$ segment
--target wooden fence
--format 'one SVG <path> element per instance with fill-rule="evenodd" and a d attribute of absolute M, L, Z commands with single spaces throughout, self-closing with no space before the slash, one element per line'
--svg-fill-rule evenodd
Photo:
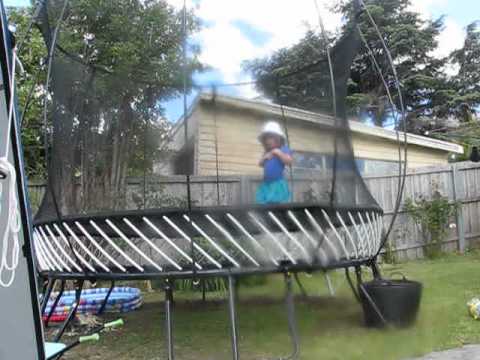
<path fill-rule="evenodd" d="M 406 199 L 422 196 L 430 199 L 435 189 L 452 201 L 460 202 L 461 206 L 456 216 L 451 219 L 447 238 L 443 248 L 448 251 L 461 251 L 474 246 L 480 237 L 480 164 L 466 162 L 442 166 L 422 168 L 408 171 L 406 179 L 406 184 L 401 209 L 389 238 L 389 242 L 399 258 L 415 258 L 422 257 L 425 243 L 418 228 L 405 212 L 403 206 Z M 224 205 L 244 203 L 251 203 L 254 199 L 255 188 L 260 180 L 258 177 L 240 176 L 222 176 L 217 189 L 216 176 L 192 176 L 191 181 L 191 196 L 196 206 Z M 127 181 L 127 205 L 129 209 L 158 208 L 166 205 L 177 206 L 186 201 L 187 196 L 184 176 L 172 176 L 170 177 L 148 177 L 147 180 L 134 178 Z M 385 224 L 389 225 L 394 209 L 398 187 L 398 174 L 367 176 L 364 179 L 373 196 L 385 211 Z M 329 188 L 318 180 L 318 174 L 310 176 L 303 174 L 301 179 L 295 178 L 294 189 L 295 201 L 308 201 L 309 197 L 322 199 L 329 194 L 322 189 Z M 30 184 L 30 196 L 34 212 L 45 190 L 43 184 Z"/>

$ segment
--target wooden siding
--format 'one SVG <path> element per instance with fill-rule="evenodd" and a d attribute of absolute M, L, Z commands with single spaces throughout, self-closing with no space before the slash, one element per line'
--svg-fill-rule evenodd
<path fill-rule="evenodd" d="M 216 173 L 216 165 L 218 161 L 220 175 L 257 175 L 261 173 L 261 169 L 256 165 L 262 153 L 262 148 L 257 139 L 259 133 L 265 121 L 269 119 L 256 112 L 218 106 L 214 109 L 206 104 L 198 105 L 192 115 L 195 120 L 197 134 L 196 138 L 195 167 L 197 175 L 212 175 Z M 290 145 L 293 150 L 329 154 L 333 148 L 333 134 L 328 129 L 295 120 L 287 120 Z M 355 156 L 358 158 L 389 161 L 398 161 L 398 146 L 396 142 L 377 137 L 352 133 L 352 140 Z M 410 168 L 446 164 L 448 155 L 446 151 L 413 145 L 408 146 L 408 164 Z M 275 119 L 281 123 L 282 119 Z"/>

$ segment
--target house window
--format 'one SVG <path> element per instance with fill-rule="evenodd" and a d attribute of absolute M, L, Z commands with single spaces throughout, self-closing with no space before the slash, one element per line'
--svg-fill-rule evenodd
<path fill-rule="evenodd" d="M 333 168 L 334 159 L 332 155 L 322 154 L 313 152 L 295 151 L 293 153 L 293 170 L 295 174 L 310 173 L 313 171 L 319 171 L 331 169 Z M 398 167 L 398 162 L 392 161 L 367 159 L 361 158 L 356 158 L 355 163 L 359 172 L 363 175 L 382 174 L 391 173 L 397 171 Z M 341 154 L 338 157 L 337 169 L 350 169 L 351 165 L 350 158 L 344 158 L 343 160 Z"/>

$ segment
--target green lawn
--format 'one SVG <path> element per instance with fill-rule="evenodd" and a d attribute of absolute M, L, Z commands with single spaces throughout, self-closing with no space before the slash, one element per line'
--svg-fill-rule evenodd
<path fill-rule="evenodd" d="M 389 272 L 400 270 L 409 278 L 424 282 L 424 291 L 419 318 L 416 326 L 408 329 L 383 331 L 363 328 L 361 308 L 351 293 L 342 273 L 333 274 L 332 278 L 337 290 L 337 297 L 329 297 L 321 274 L 308 278 L 302 274 L 301 278 L 310 295 L 308 300 L 297 299 L 297 310 L 301 340 L 301 359 L 399 359 L 424 354 L 434 350 L 456 347 L 468 343 L 480 343 L 480 323 L 469 317 L 466 311 L 466 302 L 471 298 L 480 294 L 480 254 L 473 253 L 465 256 L 453 255 L 433 261 L 419 261 L 383 267 L 384 275 L 388 276 Z M 239 309 L 240 353 L 242 359 L 264 359 L 285 355 L 290 351 L 286 319 L 282 300 L 283 286 L 282 276 L 270 276 L 266 285 L 240 289 L 240 300 Z M 230 359 L 230 342 L 225 294 L 210 294 L 206 303 L 201 303 L 199 294 L 178 292 L 175 316 L 176 359 L 204 359 L 219 360 Z M 101 342 L 88 346 L 80 346 L 65 359 L 165 359 L 164 332 L 162 293 L 145 294 L 145 303 L 141 310 L 124 315 L 126 324 L 122 330 L 103 334 Z"/>

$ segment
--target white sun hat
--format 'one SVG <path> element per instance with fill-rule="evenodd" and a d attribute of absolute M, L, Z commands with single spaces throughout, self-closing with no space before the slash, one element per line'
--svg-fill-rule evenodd
<path fill-rule="evenodd" d="M 280 125 L 275 121 L 269 121 L 265 123 L 259 136 L 258 135 L 258 139 L 261 143 L 262 141 L 264 136 L 269 134 L 273 134 L 277 135 L 281 137 L 283 141 L 285 141 L 286 137 Z"/>

